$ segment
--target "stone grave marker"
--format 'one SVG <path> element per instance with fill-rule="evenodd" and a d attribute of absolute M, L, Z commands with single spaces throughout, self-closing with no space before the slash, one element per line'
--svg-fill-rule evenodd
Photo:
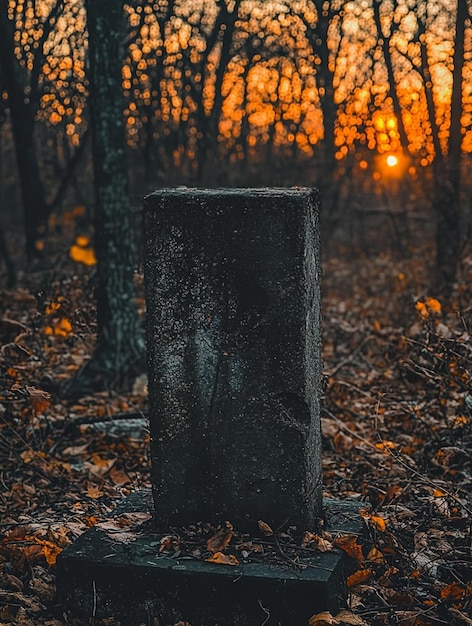
<path fill-rule="evenodd" d="M 335 613 L 342 602 L 347 563 L 340 551 L 300 553 L 295 563 L 280 550 L 272 561 L 242 557 L 235 566 L 213 563 L 186 553 L 169 554 L 160 550 L 161 540 L 191 524 L 231 522 L 238 531 L 254 537 L 260 520 L 275 530 L 295 525 L 299 532 L 316 530 L 318 517 L 324 514 L 330 531 L 359 533 L 362 527 L 355 503 L 328 501 L 321 501 L 320 377 L 320 262 L 317 194 L 312 189 L 173 189 L 158 190 L 144 200 L 145 270 L 152 475 L 152 492 L 133 493 L 118 507 L 104 528 L 92 528 L 59 555 L 57 566 L 58 602 L 89 620 L 112 617 L 129 626 L 153 623 L 172 624 L 182 621 L 197 626 L 306 626 L 312 614 L 328 609 Z M 129 521 L 148 517 L 152 510 L 154 524 L 133 530 Z M 121 541 L 123 523 L 128 530 Z"/>
<path fill-rule="evenodd" d="M 285 522 L 311 527 L 321 508 L 320 361 L 320 273 L 318 207 L 312 189 L 195 189 L 179 188 L 160 190 L 145 198 L 145 268 L 152 472 L 157 526 L 180 525 L 201 520 L 230 520 L 237 526 L 251 531 L 260 519 L 276 528 Z"/>

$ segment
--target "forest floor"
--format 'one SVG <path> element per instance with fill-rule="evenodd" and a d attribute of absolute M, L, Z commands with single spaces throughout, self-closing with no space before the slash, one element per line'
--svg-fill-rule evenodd
<path fill-rule="evenodd" d="M 303 538 L 313 549 L 330 550 L 337 544 L 353 558 L 355 571 L 348 579 L 348 608 L 338 615 L 313 614 L 310 626 L 330 624 L 472 625 L 471 538 L 472 505 L 470 476 L 472 403 L 472 259 L 464 259 L 462 276 L 448 305 L 425 290 L 425 252 L 418 251 L 403 262 L 387 254 L 370 257 L 342 250 L 324 261 L 323 306 L 323 349 L 325 384 L 322 414 L 324 487 L 325 497 L 360 499 L 367 532 L 365 539 L 309 533 Z M 119 624 L 115 619 L 82 621 L 64 613 L 55 600 L 55 564 L 57 555 L 80 534 L 102 521 L 127 494 L 150 484 L 149 435 L 142 418 L 147 410 L 145 377 L 137 379 L 130 393 L 105 392 L 69 402 L 47 392 L 53 382 L 67 379 L 89 359 L 94 343 L 93 269 L 58 256 L 48 269 L 21 275 L 17 286 L 0 292 L 2 307 L 0 323 L 0 483 L 0 624 L 48 625 Z M 144 312 L 141 275 L 137 274 L 138 306 Z M 131 414 L 136 427 L 124 427 L 123 414 Z"/>

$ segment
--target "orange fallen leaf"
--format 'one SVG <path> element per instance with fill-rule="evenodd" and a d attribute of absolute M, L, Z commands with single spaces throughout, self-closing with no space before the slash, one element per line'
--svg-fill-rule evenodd
<path fill-rule="evenodd" d="M 88 237 L 84 236 L 78 236 L 76 239 L 75 244 L 70 247 L 69 254 L 70 258 L 76 262 L 81 263 L 88 266 L 92 266 L 96 265 L 97 261 L 94 250 L 90 245 L 90 241 Z"/>
<path fill-rule="evenodd" d="M 61 302 L 55 301 L 47 305 L 46 304 L 45 311 L 46 315 L 50 315 L 51 314 L 58 311 L 61 307 Z"/>
<path fill-rule="evenodd" d="M 347 536 L 342 536 L 335 540 L 334 544 L 342 550 L 351 558 L 356 561 L 359 565 L 364 562 L 364 558 L 362 552 L 362 548 L 357 542 L 356 536 L 346 535 Z"/>
<path fill-rule="evenodd" d="M 24 536 L 10 537 L 6 538 L 5 543 L 17 542 L 21 542 L 21 551 L 31 562 L 36 561 L 40 557 L 44 557 L 48 565 L 53 565 L 56 563 L 57 555 L 61 553 L 63 548 L 47 540 L 41 539 L 35 536 L 29 535 Z"/>
<path fill-rule="evenodd" d="M 90 485 L 87 489 L 86 495 L 92 499 L 96 499 L 100 498 L 103 494 L 103 492 L 100 488 L 95 485 Z"/>
<path fill-rule="evenodd" d="M 399 445 L 394 442 L 389 440 L 384 440 L 375 444 L 375 447 L 380 450 L 384 450 L 386 452 L 393 449 L 397 448 L 398 446 Z"/>
<path fill-rule="evenodd" d="M 222 551 L 228 545 L 231 540 L 233 536 L 233 528 L 232 524 L 228 521 L 226 521 L 223 527 L 218 530 L 214 535 L 207 540 L 206 544 L 207 550 L 214 553 Z"/>
<path fill-rule="evenodd" d="M 221 552 L 216 552 L 206 559 L 207 562 L 215 563 L 233 566 L 240 564 L 238 560 L 233 554 L 226 555 Z"/>
<path fill-rule="evenodd" d="M 351 575 L 347 579 L 347 587 L 350 588 L 356 585 L 363 583 L 372 578 L 373 574 L 372 570 L 369 568 L 363 569 L 358 570 Z"/>
<path fill-rule="evenodd" d="M 51 336 L 57 336 L 66 337 L 72 333 L 72 325 L 67 318 L 63 317 L 56 321 L 51 325 L 46 326 L 44 329 L 45 334 Z"/>
<path fill-rule="evenodd" d="M 389 486 L 386 493 L 386 498 L 387 500 L 391 500 L 402 493 L 403 492 L 403 488 L 401 486 L 397 485 L 394 484 Z"/>
<path fill-rule="evenodd" d="M 365 509 L 360 509 L 359 512 L 362 517 L 374 528 L 381 531 L 381 532 L 385 532 L 387 525 L 387 523 L 385 519 L 379 516 L 371 514 Z"/>
<path fill-rule="evenodd" d="M 380 563 L 384 561 L 384 556 L 381 551 L 380 552 L 377 548 L 373 547 L 369 552 L 367 557 L 367 561 L 371 562 Z"/>
<path fill-rule="evenodd" d="M 453 600 L 457 601 L 465 599 L 465 591 L 466 593 L 465 587 L 455 582 L 447 585 L 441 590 L 440 594 L 442 599 L 446 599 Z"/>
<path fill-rule="evenodd" d="M 418 301 L 415 305 L 415 307 L 419 314 L 421 318 L 421 319 L 425 320 L 429 318 L 429 313 L 425 303 Z"/>
<path fill-rule="evenodd" d="M 437 315 L 441 314 L 441 306 L 440 302 L 436 299 L 434 298 L 427 298 L 426 303 L 425 303 L 430 313 Z"/>

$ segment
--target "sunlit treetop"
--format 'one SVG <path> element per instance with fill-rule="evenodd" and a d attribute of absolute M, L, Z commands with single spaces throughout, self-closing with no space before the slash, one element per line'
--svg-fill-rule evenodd
<path fill-rule="evenodd" d="M 9 0 L 8 17 L 14 25 L 15 54 L 20 64 L 28 73 L 29 79 L 25 87 L 25 93 L 30 99 L 39 101 L 38 119 L 56 125 L 62 123 L 71 139 L 72 143 L 78 144 L 80 135 L 83 130 L 83 114 L 86 94 L 85 81 L 85 66 L 86 42 L 84 37 L 85 27 L 85 12 L 82 0 L 69 0 L 66 4 L 55 0 L 43 0 L 39 3 L 32 0 Z"/>

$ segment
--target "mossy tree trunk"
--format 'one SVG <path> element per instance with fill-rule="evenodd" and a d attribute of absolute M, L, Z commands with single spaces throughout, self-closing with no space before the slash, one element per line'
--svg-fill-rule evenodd
<path fill-rule="evenodd" d="M 136 306 L 134 283 L 135 254 L 128 189 L 124 108 L 121 79 L 124 35 L 123 28 L 124 20 L 122 3 L 115 0 L 85 0 L 89 41 L 89 104 L 90 108 L 96 203 L 94 216 L 95 242 L 97 261 L 97 285 L 96 290 L 98 335 L 96 348 L 90 362 L 68 386 L 68 395 L 74 395 L 95 390 L 126 385 L 143 368 L 144 340 Z"/>

